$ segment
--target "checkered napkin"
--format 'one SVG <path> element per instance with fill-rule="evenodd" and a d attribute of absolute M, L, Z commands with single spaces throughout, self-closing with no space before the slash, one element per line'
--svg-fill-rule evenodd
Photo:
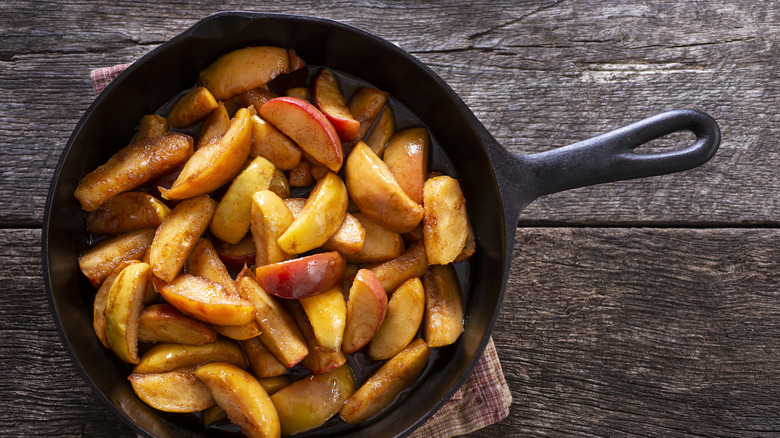
<path fill-rule="evenodd" d="M 434 416 L 412 433 L 411 438 L 449 437 L 466 434 L 502 420 L 508 416 L 512 397 L 505 380 L 492 338 L 488 342 L 483 355 L 464 384 L 453 396 Z M 115 78 L 131 64 L 122 64 L 113 66 L 91 70 L 91 77 L 96 95 L 100 94 L 108 85 Z"/>

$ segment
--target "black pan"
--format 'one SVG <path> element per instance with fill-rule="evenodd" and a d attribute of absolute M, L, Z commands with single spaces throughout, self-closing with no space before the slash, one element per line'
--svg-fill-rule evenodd
<path fill-rule="evenodd" d="M 222 13 L 208 17 L 134 63 L 97 98 L 76 127 L 57 165 L 46 206 L 42 239 L 45 282 L 54 318 L 64 343 L 81 374 L 108 406 L 140 433 L 155 436 L 211 436 L 190 417 L 162 414 L 139 401 L 127 382 L 128 368 L 101 345 L 92 330 L 92 303 L 94 291 L 78 270 L 77 258 L 88 246 L 83 213 L 72 194 L 81 177 L 101 164 L 128 141 L 141 115 L 153 112 L 178 93 L 194 84 L 199 70 L 227 51 L 251 45 L 273 45 L 295 49 L 308 64 L 323 65 L 365 80 L 386 91 L 421 119 L 444 151 L 464 190 L 478 246 L 468 265 L 465 332 L 455 345 L 439 350 L 429 371 L 404 401 L 371 424 L 338 432 L 339 436 L 368 437 L 404 436 L 433 415 L 463 383 L 482 353 L 498 315 L 507 282 L 517 220 L 522 209 L 539 196 L 598 183 L 672 173 L 689 169 L 708 161 L 715 154 L 721 137 L 715 120 L 696 110 L 678 110 L 660 114 L 580 143 L 534 155 L 514 156 L 499 145 L 461 100 L 434 72 L 397 46 L 361 30 L 330 20 L 297 16 L 248 13 Z M 681 130 L 693 131 L 697 139 L 693 145 L 663 153 L 635 154 L 633 149 L 653 139 Z"/>

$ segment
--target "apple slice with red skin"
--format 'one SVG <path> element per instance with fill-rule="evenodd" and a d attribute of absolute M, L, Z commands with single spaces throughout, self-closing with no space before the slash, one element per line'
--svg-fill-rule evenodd
<path fill-rule="evenodd" d="M 332 288 L 340 282 L 343 276 L 345 265 L 345 258 L 338 251 L 331 251 L 262 266 L 256 268 L 256 281 L 264 290 L 271 294 L 282 298 L 297 299 L 318 294 Z"/>
<path fill-rule="evenodd" d="M 360 135 L 360 122 L 356 120 L 347 106 L 344 97 L 339 88 L 338 80 L 330 70 L 326 69 L 322 69 L 315 79 L 314 88 L 314 101 L 316 105 L 323 113 L 333 125 L 342 141 L 347 142 L 354 140 Z"/>
<path fill-rule="evenodd" d="M 317 161 L 335 172 L 339 171 L 343 162 L 343 154 L 340 140 L 336 130 L 326 116 L 316 107 L 307 101 L 299 98 L 285 96 L 272 99 L 265 103 L 260 109 L 260 116 L 293 140 L 307 153 Z"/>
<path fill-rule="evenodd" d="M 347 318 L 342 347 L 343 353 L 354 353 L 370 342 L 381 326 L 386 314 L 388 302 L 385 291 L 375 273 L 367 269 L 360 269 L 350 289 L 347 305 Z"/>

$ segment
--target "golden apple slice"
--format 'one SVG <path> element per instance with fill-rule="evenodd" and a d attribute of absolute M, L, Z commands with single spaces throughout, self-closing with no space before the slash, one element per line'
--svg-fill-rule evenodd
<path fill-rule="evenodd" d="M 94 287 L 99 287 L 108 275 L 122 262 L 128 260 L 136 260 L 142 258 L 150 247 L 155 233 L 154 228 L 146 228 L 111 237 L 102 241 L 91 248 L 79 257 L 78 263 L 82 272 Z"/>
<path fill-rule="evenodd" d="M 340 285 L 319 294 L 302 298 L 299 301 L 311 325 L 314 334 L 320 346 L 327 351 L 338 351 L 340 350 L 346 324 L 346 319 L 347 309 L 343 291 Z"/>
<path fill-rule="evenodd" d="M 218 106 L 204 122 L 201 126 L 198 136 L 198 140 L 195 147 L 196 150 L 200 148 L 214 139 L 223 135 L 227 132 L 230 126 L 230 117 L 224 103 L 223 102 L 219 102 Z"/>
<path fill-rule="evenodd" d="M 391 137 L 395 131 L 395 123 L 392 111 L 389 106 L 386 106 L 375 123 L 372 130 L 364 142 L 374 151 L 379 158 L 383 157 L 385 147 Z"/>
<path fill-rule="evenodd" d="M 92 211 L 117 194 L 131 190 L 145 183 L 168 173 L 188 160 L 193 154 L 193 141 L 190 136 L 179 133 L 169 133 L 164 135 L 139 141 L 123 148 L 113 155 L 107 162 L 83 177 L 75 191 L 74 195 L 85 211 Z"/>
<path fill-rule="evenodd" d="M 366 134 L 382 110 L 387 100 L 389 94 L 374 87 L 365 87 L 357 91 L 350 100 L 349 105 L 349 111 L 360 124 L 359 133 L 357 138 L 363 138 Z"/>
<path fill-rule="evenodd" d="M 411 278 L 402 284 L 392 295 L 389 301 L 386 316 L 380 328 L 369 343 L 368 354 L 371 359 L 378 360 L 388 359 L 394 356 L 408 345 L 415 337 L 420 327 L 423 317 L 425 306 L 425 295 L 422 283 L 418 278 Z"/>
<path fill-rule="evenodd" d="M 290 197 L 291 191 L 290 184 L 286 175 L 285 172 L 277 168 L 274 173 L 274 175 L 269 186 L 269 190 L 273 192 L 278 196 L 283 199 Z"/>
<path fill-rule="evenodd" d="M 266 438 L 277 438 L 281 436 L 279 419 L 275 408 L 268 394 L 258 380 L 249 373 L 233 365 L 226 363 L 215 362 L 203 365 L 197 368 L 193 374 L 205 384 L 211 392 L 216 402 L 227 414 L 230 421 L 239 426 L 244 434 L 249 437 Z"/>
<path fill-rule="evenodd" d="M 315 79 L 314 86 L 314 101 L 317 106 L 333 125 L 342 141 L 347 142 L 357 139 L 360 132 L 360 122 L 355 119 L 346 105 L 345 100 L 340 90 L 337 79 L 329 69 L 322 69 Z"/>
<path fill-rule="evenodd" d="M 294 221 L 294 217 L 281 198 L 269 190 L 263 190 L 255 193 L 251 198 L 251 232 L 256 251 L 255 266 L 262 266 L 287 260 L 291 257 L 279 247 L 277 240 Z"/>
<path fill-rule="evenodd" d="M 162 198 L 170 200 L 180 200 L 208 193 L 213 191 L 230 181 L 241 171 L 248 157 L 252 139 L 252 128 L 249 122 L 249 111 L 243 108 L 238 110 L 231 122 L 230 127 L 225 134 L 212 140 L 198 149 L 186 163 L 170 189 L 159 188 Z"/>
<path fill-rule="evenodd" d="M 197 242 L 206 229 L 214 213 L 216 202 L 207 195 L 200 196 L 182 201 L 166 216 L 162 223 L 157 229 L 149 249 L 149 260 L 155 276 L 169 282 L 175 278 L 185 263 L 190 253 Z"/>
<path fill-rule="evenodd" d="M 288 180 L 291 187 L 307 187 L 312 185 L 315 180 L 311 174 L 311 164 L 307 161 L 301 160 L 296 167 L 288 172 Z"/>
<path fill-rule="evenodd" d="M 233 244 L 237 243 L 246 235 L 250 228 L 252 200 L 252 195 L 256 192 L 268 189 L 275 167 L 271 162 L 262 157 L 255 157 L 249 164 L 233 181 L 217 206 L 209 227 L 212 234 L 225 242 Z"/>
<path fill-rule="evenodd" d="M 242 341 L 254 338 L 260 335 L 262 329 L 253 321 L 247 324 L 235 326 L 225 325 L 212 325 L 213 328 L 220 334 L 231 339 Z"/>
<path fill-rule="evenodd" d="M 346 422 L 352 424 L 360 424 L 372 417 L 388 405 L 403 391 L 411 386 L 423 372 L 428 362 L 430 355 L 430 350 L 423 340 L 418 338 L 407 347 L 387 361 L 381 368 L 364 383 L 346 403 L 340 411 L 340 417 Z"/>
<path fill-rule="evenodd" d="M 311 93 L 309 89 L 305 87 L 292 87 L 287 90 L 285 94 L 290 97 L 295 97 L 303 99 L 311 102 Z"/>
<path fill-rule="evenodd" d="M 361 249 L 358 253 L 345 254 L 346 260 L 350 263 L 379 263 L 394 259 L 400 256 L 404 250 L 404 245 L 402 237 L 397 233 L 387 229 L 372 220 L 365 214 L 356 212 L 353 216 L 357 219 L 364 231 L 364 240 Z"/>
<path fill-rule="evenodd" d="M 139 316 L 138 341 L 144 343 L 178 343 L 192 345 L 201 345 L 213 342 L 216 338 L 216 331 L 207 324 L 184 315 L 177 308 L 165 303 L 161 303 L 145 307 Z"/>
<path fill-rule="evenodd" d="M 328 351 L 322 347 L 315 335 L 310 322 L 299 301 L 293 300 L 286 300 L 283 304 L 296 322 L 307 342 L 309 353 L 300 363 L 303 367 L 316 374 L 320 374 L 339 367 L 347 362 L 347 358 L 341 351 Z"/>
<path fill-rule="evenodd" d="M 261 156 L 266 158 L 270 161 L 277 167 L 284 170 L 292 170 L 300 163 L 301 157 L 301 149 L 291 140 L 272 125 L 255 114 L 250 119 L 253 129 L 254 138 L 250 152 L 250 156 Z"/>
<path fill-rule="evenodd" d="M 218 241 L 215 244 L 215 248 L 220 258 L 228 269 L 238 270 L 242 269 L 244 265 L 249 265 L 253 264 L 256 256 L 256 251 L 252 236 L 248 235 L 238 243 L 233 245 Z"/>
<path fill-rule="evenodd" d="M 215 405 L 202 411 L 201 416 L 204 426 L 208 427 L 228 420 L 227 414 L 222 408 L 215 404 Z M 210 390 L 208 394 L 211 394 Z"/>
<path fill-rule="evenodd" d="M 186 271 L 192 275 L 210 280 L 220 284 L 226 290 L 228 294 L 233 295 L 237 293 L 235 284 L 225 265 L 219 257 L 218 253 L 209 239 L 202 238 L 197 242 L 189 256 L 186 263 Z"/>
<path fill-rule="evenodd" d="M 464 248 L 468 232 L 468 218 L 466 210 L 466 202 L 457 180 L 446 175 L 442 175 L 426 180 L 424 187 L 424 208 L 423 230 L 424 242 L 429 263 L 434 264 L 445 265 L 454 261 Z"/>
<path fill-rule="evenodd" d="M 382 324 L 387 310 L 387 296 L 375 274 L 371 271 L 366 269 L 360 269 L 357 274 L 350 290 L 347 305 L 347 316 L 342 349 L 346 353 L 354 353 L 369 343 Z"/>
<path fill-rule="evenodd" d="M 271 398 L 277 410 L 281 424 L 282 435 L 292 435 L 315 428 L 323 424 L 338 412 L 356 389 L 355 376 L 347 363 L 340 367 L 322 374 L 313 374 L 297 381 L 273 394 Z"/>
<path fill-rule="evenodd" d="M 254 317 L 255 310 L 251 303 L 236 295 L 231 294 L 220 284 L 207 279 L 187 274 L 182 274 L 174 279 L 174 281 L 167 283 L 156 278 L 154 279 L 155 285 L 161 296 L 169 303 L 184 313 L 206 322 L 219 325 L 231 325 L 236 326 L 250 323 Z"/>
<path fill-rule="evenodd" d="M 216 405 L 210 390 L 190 372 L 185 370 L 175 370 L 163 373 L 147 373 L 141 374 L 133 373 L 128 378 L 133 389 L 140 399 L 152 407 L 165 412 L 188 413 L 198 412 Z"/>
<path fill-rule="evenodd" d="M 467 223 L 467 234 L 464 246 L 459 254 L 453 262 L 456 263 L 462 262 L 472 256 L 476 251 L 476 242 L 474 233 L 469 221 Z"/>
<path fill-rule="evenodd" d="M 423 209 L 405 193 L 387 166 L 366 144 L 361 141 L 354 148 L 347 159 L 345 167 L 346 183 L 350 196 L 363 213 L 376 222 L 389 230 L 401 233 L 413 230 L 420 222 L 423 216 Z"/>
<path fill-rule="evenodd" d="M 147 193 L 141 192 L 125 192 L 115 196 L 96 209 L 87 213 L 86 218 L 87 231 L 94 235 L 119 234 L 144 228 L 155 228 L 159 226 L 166 215 L 170 212 L 170 208 L 157 199 Z"/>
<path fill-rule="evenodd" d="M 204 87 L 197 87 L 184 94 L 172 108 L 167 118 L 170 125 L 179 128 L 183 128 L 205 119 L 218 107 L 218 102 L 210 92 Z"/>
<path fill-rule="evenodd" d="M 256 316 L 255 320 L 262 332 L 259 336 L 260 340 L 284 366 L 291 368 L 301 361 L 309 352 L 306 341 L 302 334 L 287 310 L 273 297 L 266 293 L 252 277 L 251 271 L 246 269 L 235 279 L 240 295 L 253 304 L 256 310 Z"/>
<path fill-rule="evenodd" d="M 292 381 L 289 376 L 283 375 L 271 377 L 257 379 L 269 395 L 271 395 L 277 392 L 283 388 L 290 385 Z"/>
<path fill-rule="evenodd" d="M 245 91 L 259 87 L 267 83 L 278 75 L 290 70 L 290 58 L 287 50 L 275 47 L 260 46 L 240 49 L 228 53 L 220 57 L 200 73 L 198 83 L 208 89 L 217 100 L 225 101 L 232 97 Z"/>
<path fill-rule="evenodd" d="M 280 249 L 289 254 L 298 254 L 306 252 L 321 246 L 338 230 L 344 220 L 346 213 L 348 201 L 348 195 L 346 187 L 342 181 L 335 173 L 330 172 L 316 184 L 300 213 L 284 232 L 277 240 Z"/>
<path fill-rule="evenodd" d="M 264 345 L 259 338 L 255 337 L 241 342 L 241 344 L 248 360 L 251 371 L 257 376 L 261 378 L 266 378 L 278 376 L 286 373 L 288 369 L 285 365 L 281 364 L 271 352 Z"/>
<path fill-rule="evenodd" d="M 424 128 L 410 128 L 398 132 L 391 137 L 385 148 L 383 159 L 399 184 L 406 194 L 415 202 L 419 204 L 423 204 L 423 187 L 427 174 L 427 166 L 429 151 L 428 131 Z"/>
<path fill-rule="evenodd" d="M 452 265 L 432 265 L 422 279 L 425 292 L 425 309 L 423 325 L 423 336 L 430 348 L 442 347 L 454 343 L 463 331 L 464 316 L 460 285 Z"/>
<path fill-rule="evenodd" d="M 167 343 L 157 344 L 145 352 L 138 363 L 133 369 L 133 373 L 139 374 L 148 373 L 160 373 L 172 371 L 184 367 L 190 367 L 212 362 L 226 362 L 245 369 L 249 366 L 240 347 L 235 341 L 223 339 L 218 337 L 216 341 L 206 344 L 197 346 L 193 345 L 173 344 Z"/>
<path fill-rule="evenodd" d="M 137 260 L 128 260 L 120 263 L 106 278 L 102 283 L 96 293 L 93 305 L 93 328 L 97 336 L 105 348 L 111 348 L 106 337 L 106 321 L 104 313 L 109 292 L 117 275 L 127 266 L 134 263 L 141 263 Z"/>
<path fill-rule="evenodd" d="M 338 172 L 342 165 L 343 161 L 341 142 L 337 133 L 330 121 L 313 105 L 305 100 L 293 97 L 279 97 L 268 101 L 260 109 L 261 116 L 300 146 L 302 150 L 312 156 L 315 160 L 324 165 L 334 172 Z"/>
<path fill-rule="evenodd" d="M 167 118 L 157 115 L 144 115 L 141 119 L 133 141 L 135 142 L 163 135 L 167 133 L 169 129 Z"/>
<path fill-rule="evenodd" d="M 422 242 L 416 242 L 409 247 L 401 256 L 383 263 L 366 266 L 372 270 L 377 276 L 381 284 L 388 293 L 392 293 L 403 283 L 411 278 L 422 276 L 427 270 L 428 266 L 428 262 L 425 248 Z"/>
<path fill-rule="evenodd" d="M 122 360 L 129 363 L 138 363 L 138 336 L 139 316 L 142 310 L 144 296 L 147 290 L 151 273 L 150 266 L 142 262 L 130 264 L 121 271 L 114 280 L 109 291 L 104 312 L 106 321 L 106 337 L 111 349 Z"/>
<path fill-rule="evenodd" d="M 353 215 L 346 213 L 343 221 L 336 231 L 321 247 L 325 249 L 339 252 L 343 254 L 355 254 L 360 252 L 363 246 L 365 238 L 365 231 L 362 225 Z M 306 202 L 306 198 L 289 198 L 284 200 L 285 204 L 290 210 L 294 217 L 297 217 L 303 209 Z"/>
<path fill-rule="evenodd" d="M 257 283 L 270 294 L 283 298 L 290 298 L 297 299 L 318 294 L 334 287 L 341 281 L 344 270 L 345 262 L 344 257 L 336 251 L 319 253 L 282 262 L 256 267 L 255 271 Z"/>
<path fill-rule="evenodd" d="M 278 96 L 267 88 L 267 84 L 256 88 L 245 91 L 239 95 L 240 102 L 243 107 L 252 107 L 256 112 L 267 101 Z"/>

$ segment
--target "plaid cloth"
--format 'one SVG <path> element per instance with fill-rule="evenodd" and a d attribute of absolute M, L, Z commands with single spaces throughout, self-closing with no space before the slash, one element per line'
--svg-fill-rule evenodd
<path fill-rule="evenodd" d="M 469 433 L 500 421 L 508 416 L 512 397 L 504 376 L 492 338 L 490 338 L 483 355 L 464 384 L 436 414 L 411 434 L 411 438 L 451 437 Z M 131 64 L 122 64 L 90 71 L 96 97 L 108 86 L 108 84 Z"/>

